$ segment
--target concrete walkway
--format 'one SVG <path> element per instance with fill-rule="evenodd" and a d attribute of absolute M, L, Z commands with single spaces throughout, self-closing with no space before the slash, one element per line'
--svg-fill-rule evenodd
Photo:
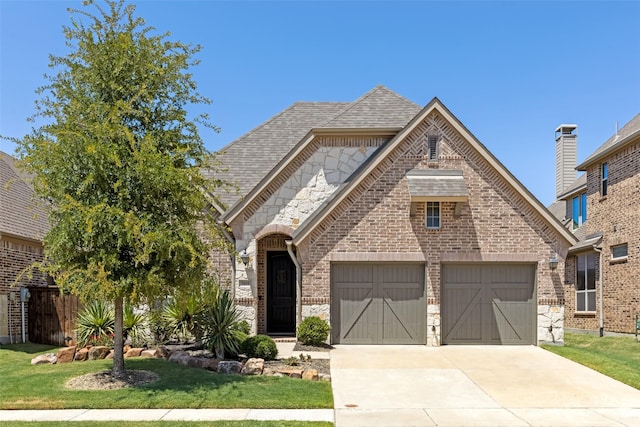
<path fill-rule="evenodd" d="M 444 346 L 439 348 L 419 346 L 338 346 L 331 353 L 336 426 L 499 426 L 640 426 L 640 391 L 537 347 L 529 346 Z"/>

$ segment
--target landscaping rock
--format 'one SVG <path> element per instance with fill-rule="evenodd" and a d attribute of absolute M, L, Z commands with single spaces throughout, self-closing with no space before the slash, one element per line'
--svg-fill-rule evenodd
<path fill-rule="evenodd" d="M 74 359 L 75 354 L 76 350 L 76 346 L 71 346 L 69 347 L 61 348 L 58 352 L 56 356 L 57 358 L 57 363 L 69 363 L 73 361 Z"/>
<path fill-rule="evenodd" d="M 124 355 L 125 358 L 138 357 L 140 357 L 141 354 L 144 349 L 142 348 L 132 348 L 128 350 Z"/>
<path fill-rule="evenodd" d="M 187 366 L 187 358 L 188 360 L 190 358 L 189 354 L 185 351 L 176 351 L 171 354 L 171 355 L 168 360 L 170 362 L 176 363 Z"/>
<path fill-rule="evenodd" d="M 105 358 L 109 354 L 110 350 L 108 347 L 104 346 L 94 346 L 89 350 L 88 355 L 88 359 L 91 360 L 100 360 Z"/>
<path fill-rule="evenodd" d="M 158 349 L 146 349 L 148 350 L 143 350 L 140 355 L 141 357 L 146 358 L 160 358 L 163 356 L 159 356 L 157 350 Z"/>
<path fill-rule="evenodd" d="M 288 376 L 292 378 L 302 378 L 302 376 L 303 370 L 299 369 L 280 369 L 277 371 L 285 376 Z"/>
<path fill-rule="evenodd" d="M 317 376 L 319 376 L 319 380 L 323 381 L 327 381 L 330 382 L 331 380 L 331 375 L 329 374 L 325 374 L 321 373 Z"/>
<path fill-rule="evenodd" d="M 216 358 L 203 358 L 202 368 L 211 371 L 218 371 L 219 364 L 220 360 Z"/>
<path fill-rule="evenodd" d="M 84 361 L 88 359 L 89 348 L 82 348 L 76 352 L 74 358 L 75 361 Z"/>
<path fill-rule="evenodd" d="M 242 368 L 241 373 L 244 375 L 260 375 L 263 373 L 264 365 L 264 359 L 260 358 L 249 358 L 246 362 Z"/>
<path fill-rule="evenodd" d="M 220 361 L 218 364 L 218 373 L 223 374 L 239 374 L 242 369 L 242 363 L 237 361 Z"/>
<path fill-rule="evenodd" d="M 115 352 L 112 348 L 112 351 L 111 349 L 109 353 L 105 358 L 105 359 L 109 359 L 110 360 L 114 358 L 114 354 Z"/>
<path fill-rule="evenodd" d="M 39 355 L 32 359 L 31 362 L 32 365 L 47 364 L 54 364 L 57 362 L 57 358 L 55 354 L 51 353 L 49 353 L 45 354 Z"/>
<path fill-rule="evenodd" d="M 163 358 L 166 360 L 168 360 L 171 355 L 171 351 L 166 347 L 165 346 L 161 346 L 156 349 L 156 351 L 158 356 Z"/>
<path fill-rule="evenodd" d="M 313 381 L 317 381 L 319 377 L 318 376 L 318 371 L 314 369 L 308 369 L 310 370 L 305 370 L 302 374 L 302 379 L 310 380 Z"/>

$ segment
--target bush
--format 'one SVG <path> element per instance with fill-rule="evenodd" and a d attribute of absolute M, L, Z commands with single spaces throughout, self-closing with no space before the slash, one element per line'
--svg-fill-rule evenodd
<path fill-rule="evenodd" d="M 242 345 L 242 352 L 248 357 L 252 358 L 254 357 L 266 360 L 274 360 L 277 355 L 277 347 L 274 340 L 270 337 L 265 335 L 257 335 L 247 338 Z"/>
<path fill-rule="evenodd" d="M 102 301 L 94 301 L 83 309 L 77 316 L 77 326 L 76 331 L 78 342 L 83 346 L 88 344 L 112 346 L 115 322 L 115 314 L 113 308 L 108 304 Z"/>
<path fill-rule="evenodd" d="M 147 317 L 144 312 L 135 309 L 129 304 L 124 305 L 123 318 L 123 336 L 125 343 L 128 339 L 133 347 L 141 347 L 148 342 L 149 338 L 147 333 L 148 329 L 147 321 Z"/>
<path fill-rule="evenodd" d="M 217 358 L 221 359 L 228 355 L 235 355 L 239 352 L 240 341 L 243 337 L 244 333 L 237 328 L 239 314 L 227 290 L 220 290 L 219 287 L 214 296 L 212 305 L 207 307 L 197 318 L 197 322 L 202 329 L 202 344 L 209 350 L 215 352 Z"/>
<path fill-rule="evenodd" d="M 249 323 L 245 320 L 243 320 L 236 323 L 235 328 L 239 331 L 246 335 L 250 335 L 251 328 Z"/>
<path fill-rule="evenodd" d="M 297 328 L 297 339 L 306 345 L 320 346 L 326 342 L 331 328 L 329 324 L 325 321 L 316 316 L 312 316 L 304 319 Z"/>

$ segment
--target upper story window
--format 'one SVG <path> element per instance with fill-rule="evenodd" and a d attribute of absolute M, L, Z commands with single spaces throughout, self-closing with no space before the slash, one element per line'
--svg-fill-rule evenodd
<path fill-rule="evenodd" d="M 601 184 L 600 188 L 601 192 L 601 196 L 606 196 L 608 193 L 608 163 L 604 162 L 606 163 L 602 163 L 601 168 Z"/>
<path fill-rule="evenodd" d="M 628 254 L 628 246 L 625 242 L 625 244 L 616 245 L 611 247 L 611 259 L 615 261 L 616 260 L 622 260 L 627 258 Z"/>
<path fill-rule="evenodd" d="M 426 229 L 440 229 L 441 220 L 440 213 L 440 202 L 426 202 Z"/>
<path fill-rule="evenodd" d="M 436 135 L 428 135 L 427 138 L 427 150 L 428 160 L 431 161 L 437 161 L 438 159 L 438 136 Z"/>
<path fill-rule="evenodd" d="M 583 255 L 577 255 L 576 258 L 577 262 L 576 281 L 576 311 L 581 312 L 594 312 L 596 309 L 596 279 L 595 275 L 596 269 L 596 260 L 595 253 L 591 252 Z"/>
<path fill-rule="evenodd" d="M 585 192 L 577 196 L 572 199 L 572 210 L 573 228 L 575 229 L 579 227 L 586 222 L 587 218 L 587 196 Z"/>

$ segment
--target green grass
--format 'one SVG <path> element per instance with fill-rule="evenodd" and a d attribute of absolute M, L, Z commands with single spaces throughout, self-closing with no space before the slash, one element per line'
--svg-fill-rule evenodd
<path fill-rule="evenodd" d="M 640 389 L 640 346 L 633 337 L 616 336 L 600 337 L 592 335 L 566 333 L 564 346 L 556 346 L 542 345 L 545 349 L 552 352 L 591 368 L 603 374 L 636 388 Z"/>
<path fill-rule="evenodd" d="M 0 409 L 10 409 L 143 408 L 281 408 L 289 409 L 334 408 L 330 382 L 313 382 L 298 379 L 256 376 L 224 375 L 199 369 L 186 367 L 158 359 L 129 358 L 125 362 L 126 369 L 147 370 L 157 373 L 161 380 L 145 386 L 118 390 L 85 391 L 68 389 L 64 385 L 69 379 L 89 373 L 111 369 L 112 361 L 104 360 L 51 365 L 31 365 L 30 360 L 38 354 L 58 351 L 53 347 L 33 344 L 0 346 Z"/>
<path fill-rule="evenodd" d="M 134 425 L 137 427 L 180 427 L 184 426 L 193 427 L 328 427 L 333 426 L 333 423 L 327 422 L 282 421 L 263 421 L 248 420 L 244 421 L 212 421 L 202 422 L 180 421 L 156 421 L 128 423 L 124 423 L 121 421 L 113 421 L 101 422 L 93 421 L 89 424 L 93 427 L 121 427 L 124 425 Z M 43 422 L 19 422 L 2 422 L 3 427 L 67 427 L 81 424 L 75 422 L 65 421 Z"/>

